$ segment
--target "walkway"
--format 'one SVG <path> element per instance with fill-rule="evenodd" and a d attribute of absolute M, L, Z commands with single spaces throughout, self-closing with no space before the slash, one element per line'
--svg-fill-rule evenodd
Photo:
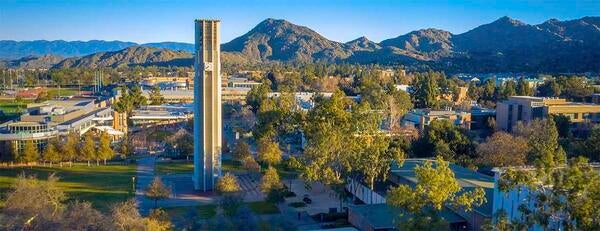
<path fill-rule="evenodd" d="M 169 198 L 158 202 L 158 206 L 164 208 L 169 207 L 193 206 L 216 203 L 213 193 L 202 193 L 194 190 L 192 180 L 192 173 L 188 174 L 175 174 L 160 176 L 164 184 L 172 189 L 172 193 Z M 156 161 L 155 157 L 147 157 L 138 160 L 138 163 L 136 175 L 136 201 L 141 214 L 145 215 L 149 214 L 150 210 L 154 208 L 154 202 L 145 196 L 145 191 L 154 178 L 155 174 L 154 169 L 155 169 Z"/>
<path fill-rule="evenodd" d="M 149 212 L 154 206 L 154 202 L 146 197 L 145 196 L 145 190 L 152 181 L 154 176 L 155 161 L 155 157 L 144 157 L 146 158 L 138 159 L 138 163 L 136 171 L 136 201 L 138 205 L 141 214 L 147 215 Z"/>

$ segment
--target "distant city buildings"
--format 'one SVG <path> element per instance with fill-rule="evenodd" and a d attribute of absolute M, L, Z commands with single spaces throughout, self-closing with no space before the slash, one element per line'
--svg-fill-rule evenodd
<path fill-rule="evenodd" d="M 596 123 L 600 122 L 600 105 L 584 103 L 579 103 L 566 101 L 566 99 L 541 97 L 523 96 L 511 96 L 507 101 L 498 102 L 496 110 L 496 124 L 499 129 L 507 131 L 512 131 L 519 121 L 525 123 L 537 119 L 545 119 L 552 115 L 559 115 L 568 117 L 573 124 L 571 129 L 588 129 L 585 123 Z"/>

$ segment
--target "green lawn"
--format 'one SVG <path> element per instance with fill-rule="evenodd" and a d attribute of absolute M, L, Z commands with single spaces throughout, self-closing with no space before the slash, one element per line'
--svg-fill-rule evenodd
<path fill-rule="evenodd" d="M 79 94 L 79 90 L 75 88 L 61 88 L 60 91 L 60 96 L 70 96 L 77 95 Z M 47 90 L 49 95 L 54 95 L 58 96 L 59 90 L 58 88 L 47 88 Z"/>
<path fill-rule="evenodd" d="M 208 219 L 212 218 L 216 215 L 216 211 L 217 205 L 203 205 L 199 206 L 196 206 L 192 207 L 188 206 L 184 207 L 175 207 L 165 208 L 165 211 L 169 214 L 172 219 L 186 219 L 186 218 L 190 212 L 191 209 L 195 209 L 199 217 L 203 219 Z"/>
<path fill-rule="evenodd" d="M 65 190 L 70 200 L 90 201 L 95 207 L 105 212 L 113 203 L 123 201 L 134 196 L 132 192 L 132 177 L 135 176 L 135 165 L 92 166 L 90 167 L 83 165 L 75 165 L 72 167 L 58 167 L 52 168 L 46 167 L 20 168 L 0 169 L 0 192 L 2 200 L 5 198 L 5 193 L 10 190 L 18 174 L 34 175 L 41 179 L 47 179 L 48 174 L 55 173 L 60 178 L 59 182 L 59 186 Z"/>
<path fill-rule="evenodd" d="M 171 174 L 188 173 L 192 173 L 194 168 L 193 163 L 194 162 L 169 162 L 171 163 L 164 162 L 160 162 L 162 163 L 157 163 L 155 168 L 155 172 L 161 175 Z"/>
<path fill-rule="evenodd" d="M 157 163 L 155 169 L 157 173 L 162 175 L 169 174 L 188 173 L 192 173 L 194 167 L 192 162 L 174 162 L 168 163 L 165 162 L 161 163 Z M 239 162 L 231 160 L 222 160 L 222 171 L 227 172 L 237 171 L 237 172 L 246 170 L 243 167 Z"/>
<path fill-rule="evenodd" d="M 251 202 L 247 203 L 248 207 L 255 213 L 260 215 L 269 214 L 276 214 L 280 212 L 276 205 L 270 202 L 262 201 L 259 201 L 255 202 Z"/>
<path fill-rule="evenodd" d="M 222 170 L 230 172 L 231 171 L 246 171 L 240 162 L 232 160 L 222 160 L 221 165 L 222 163 Z"/>

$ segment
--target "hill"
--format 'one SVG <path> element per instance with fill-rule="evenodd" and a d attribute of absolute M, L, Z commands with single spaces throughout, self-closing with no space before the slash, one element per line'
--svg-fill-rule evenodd
<path fill-rule="evenodd" d="M 192 57 L 190 53 L 183 51 L 175 51 L 167 49 L 137 46 L 132 46 L 119 51 L 105 52 L 101 52 L 77 58 L 67 58 L 53 67 L 58 68 L 67 68 L 84 67 L 88 68 L 109 67 L 129 66 L 138 65 L 176 66 L 188 66 L 192 61 Z"/>
<path fill-rule="evenodd" d="M 307 27 L 298 25 L 279 19 L 266 19 L 248 32 L 222 45 L 224 63 L 231 62 L 237 63 L 275 61 L 288 62 L 332 62 L 419 65 L 425 64 L 435 68 L 453 72 L 600 72 L 600 17 L 586 17 L 574 20 L 562 21 L 551 19 L 541 24 L 532 25 L 507 17 L 503 17 L 493 22 L 480 26 L 461 34 L 457 34 L 433 28 L 418 30 L 376 43 L 363 37 L 344 43 L 330 40 Z M 191 55 L 193 44 L 169 42 L 142 44 L 114 41 L 110 42 L 100 41 L 78 42 L 52 41 L 32 41 L 28 42 L 0 41 L 0 58 L 51 54 L 69 57 L 79 54 L 88 56 L 80 58 L 68 58 L 56 66 L 89 66 L 150 65 L 192 65 Z M 135 45 L 136 49 L 122 49 Z M 139 47 L 149 48 L 144 51 Z"/>

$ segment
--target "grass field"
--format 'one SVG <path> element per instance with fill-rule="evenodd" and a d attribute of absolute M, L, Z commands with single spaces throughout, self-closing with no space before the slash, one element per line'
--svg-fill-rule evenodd
<path fill-rule="evenodd" d="M 247 203 L 248 207 L 255 213 L 260 215 L 271 214 L 276 214 L 280 212 L 276 205 L 270 202 L 262 201 L 258 201 L 254 202 L 251 202 Z"/>
<path fill-rule="evenodd" d="M 52 168 L 44 167 L 20 168 L 0 169 L 0 193 L 2 196 L 0 202 L 6 197 L 5 193 L 10 190 L 16 178 L 19 174 L 34 175 L 41 179 L 46 179 L 49 174 L 54 173 L 60 178 L 59 185 L 67 194 L 70 200 L 90 201 L 95 207 L 105 212 L 113 203 L 123 201 L 134 196 L 132 192 L 132 177 L 135 176 L 135 165 L 93 166 L 89 167 L 84 165 L 75 165 L 72 167 L 58 167 Z"/>
<path fill-rule="evenodd" d="M 165 208 L 165 211 L 174 219 L 185 219 L 188 215 L 189 214 L 191 209 L 195 209 L 196 214 L 201 218 L 203 219 L 207 219 L 212 218 L 216 215 L 216 211 L 217 205 L 200 205 L 202 206 L 198 206 L 190 207 L 191 206 L 183 207 L 175 207 Z"/>
<path fill-rule="evenodd" d="M 194 167 L 192 162 L 173 162 L 171 163 L 157 163 L 155 170 L 158 174 L 164 175 L 168 174 L 191 173 L 193 172 L 193 167 Z M 237 171 L 246 171 L 241 165 L 241 163 L 235 161 L 229 160 L 222 160 L 222 170 L 226 172 Z"/>
<path fill-rule="evenodd" d="M 79 94 L 79 90 L 75 88 L 61 88 L 60 91 L 60 96 L 70 96 L 77 95 Z M 54 95 L 58 96 L 59 90 L 58 88 L 47 88 L 47 90 L 49 95 Z"/>
<path fill-rule="evenodd" d="M 155 172 L 161 175 L 171 174 L 188 173 L 192 173 L 193 171 L 193 163 L 191 162 L 175 162 L 167 163 L 163 162 L 161 163 L 157 163 L 155 168 Z"/>

